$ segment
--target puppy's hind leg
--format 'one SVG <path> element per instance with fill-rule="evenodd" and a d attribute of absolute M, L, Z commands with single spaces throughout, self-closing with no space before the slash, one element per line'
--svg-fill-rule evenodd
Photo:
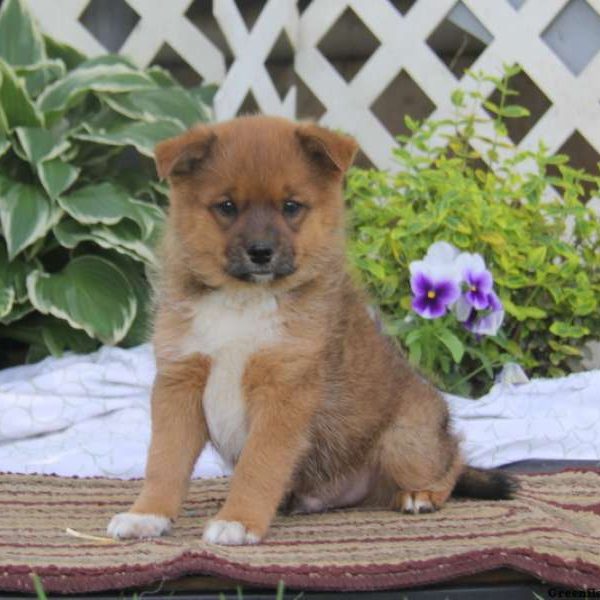
<path fill-rule="evenodd" d="M 452 492 L 462 468 L 462 463 L 457 440 L 447 431 L 446 427 L 436 427 L 435 423 L 409 424 L 404 425 L 401 419 L 397 419 L 395 423 L 384 433 L 380 441 L 380 467 L 387 478 L 392 480 L 396 487 L 396 491 L 390 501 L 390 508 L 411 514 L 433 512 L 444 504 Z"/>

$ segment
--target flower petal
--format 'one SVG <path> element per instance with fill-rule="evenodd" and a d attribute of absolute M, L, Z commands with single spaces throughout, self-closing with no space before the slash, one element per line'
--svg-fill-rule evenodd
<path fill-rule="evenodd" d="M 454 306 L 455 316 L 459 322 L 465 322 L 469 317 L 473 311 L 471 304 L 465 297 L 464 295 L 460 295 Z"/>
<path fill-rule="evenodd" d="M 456 259 L 456 265 L 462 278 L 466 280 L 467 272 L 477 273 L 486 270 L 485 262 L 480 254 L 462 252 Z"/>
<path fill-rule="evenodd" d="M 438 300 L 447 306 L 454 303 L 458 298 L 460 294 L 460 290 L 456 282 L 451 279 L 444 280 L 435 282 L 434 289 L 436 295 L 435 299 Z"/>
<path fill-rule="evenodd" d="M 411 288 L 414 294 L 418 296 L 426 296 L 429 291 L 433 288 L 433 283 L 430 278 L 426 276 L 423 272 L 416 272 L 412 274 L 410 282 Z"/>
<path fill-rule="evenodd" d="M 428 264 L 448 264 L 453 262 L 459 254 L 459 251 L 456 247 L 449 243 L 444 241 L 439 241 L 433 243 L 429 248 L 424 259 Z"/>
<path fill-rule="evenodd" d="M 468 280 L 469 283 L 474 286 L 477 287 L 477 291 L 481 293 L 488 294 L 492 289 L 493 284 L 493 280 L 491 272 L 486 269 L 482 271 L 476 272 L 469 271 Z"/>
<path fill-rule="evenodd" d="M 481 335 L 493 336 L 497 333 L 501 326 L 504 318 L 504 310 L 496 311 L 478 319 L 474 324 L 472 329 L 473 333 Z"/>
<path fill-rule="evenodd" d="M 470 290 L 465 293 L 466 300 L 476 309 L 479 310 L 483 310 L 487 309 L 489 305 L 488 294 L 481 292 L 478 290 L 474 291 Z"/>
<path fill-rule="evenodd" d="M 457 286 L 460 284 L 461 278 L 453 263 L 432 263 L 422 260 L 420 261 L 414 261 L 409 264 L 409 269 L 412 276 L 421 273 L 427 277 L 433 282 L 450 279 L 456 282 Z"/>
<path fill-rule="evenodd" d="M 413 275 L 420 272 L 425 272 L 426 268 L 426 264 L 424 260 L 418 260 L 416 261 L 412 261 L 409 265 L 409 271 L 411 275 Z"/>
<path fill-rule="evenodd" d="M 468 317 L 464 323 L 463 324 L 463 325 L 468 331 L 473 332 L 477 318 L 477 312 L 473 309 L 471 309 L 471 311 Z"/>
<path fill-rule="evenodd" d="M 503 305 L 501 301 L 497 295 L 493 291 L 488 294 L 488 308 L 495 312 L 503 310 Z"/>
<path fill-rule="evenodd" d="M 429 306 L 428 299 L 424 296 L 418 296 L 413 298 L 412 303 L 412 307 L 415 312 L 421 316 L 425 318 L 429 318 Z"/>
<path fill-rule="evenodd" d="M 437 299 L 430 299 L 425 296 L 421 296 L 413 298 L 412 305 L 413 309 L 422 317 L 428 319 L 433 319 L 442 316 L 446 311 L 446 306 L 441 302 L 437 301 Z"/>
<path fill-rule="evenodd" d="M 429 302 L 429 313 L 431 316 L 431 318 L 438 318 L 442 316 L 446 313 L 447 309 L 447 304 L 442 301 L 438 298 L 437 298 Z"/>

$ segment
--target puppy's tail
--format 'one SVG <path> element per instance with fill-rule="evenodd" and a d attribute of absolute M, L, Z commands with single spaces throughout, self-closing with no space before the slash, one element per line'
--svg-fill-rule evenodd
<path fill-rule="evenodd" d="M 451 495 L 492 500 L 511 499 L 519 488 L 518 480 L 513 476 L 501 470 L 495 469 L 488 470 L 465 466 L 459 477 L 454 489 Z"/>

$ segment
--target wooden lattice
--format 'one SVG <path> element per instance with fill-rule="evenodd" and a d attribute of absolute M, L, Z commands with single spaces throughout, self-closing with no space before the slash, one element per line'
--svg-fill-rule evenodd
<path fill-rule="evenodd" d="M 326 109 L 320 120 L 324 124 L 345 130 L 357 137 L 366 155 L 378 167 L 389 167 L 394 137 L 373 111 L 373 105 L 401 72 L 406 73 L 435 106 L 431 118 L 444 118 L 452 113 L 450 94 L 459 85 L 469 87 L 469 81 L 459 81 L 428 44 L 429 37 L 457 6 L 489 34 L 488 43 L 471 68 L 499 74 L 504 63 L 519 63 L 549 103 L 548 108 L 519 141 L 520 148 L 534 148 L 542 138 L 552 151 L 558 150 L 577 131 L 596 152 L 600 154 L 600 52 L 594 52 L 594 40 L 586 40 L 592 51 L 584 66 L 576 74 L 544 39 L 544 33 L 572 3 L 586 3 L 591 17 L 600 19 L 600 0 L 461 0 L 417 0 L 403 15 L 390 0 L 312 0 L 302 13 L 295 0 L 265 0 L 253 27 L 249 30 L 240 11 L 244 1 L 212 0 L 214 18 L 233 54 L 233 60 L 228 69 L 225 54 L 185 16 L 192 0 L 113 0 L 103 3 L 109 12 L 116 2 L 126 3 L 140 17 L 119 50 L 141 66 L 149 65 L 162 46 L 167 43 L 204 81 L 218 83 L 221 87 L 216 99 L 216 118 L 223 119 L 235 116 L 250 92 L 263 113 L 296 116 L 296 87 L 292 85 L 282 100 L 264 63 L 283 30 L 294 48 L 293 66 L 296 74 Z M 346 81 L 319 49 L 319 42 L 349 7 L 379 41 L 379 46 L 350 81 Z M 28 0 L 43 29 L 91 56 L 107 51 L 79 19 L 92 0 Z M 492 83 L 484 92 L 493 93 Z"/>

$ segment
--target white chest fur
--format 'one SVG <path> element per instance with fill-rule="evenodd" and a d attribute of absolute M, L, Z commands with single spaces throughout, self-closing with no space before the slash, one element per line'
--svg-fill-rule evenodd
<path fill-rule="evenodd" d="M 246 291 L 232 292 L 215 291 L 206 295 L 192 307 L 193 313 L 192 325 L 181 346 L 182 354 L 201 353 L 210 356 L 212 360 L 210 373 L 203 396 L 203 407 L 212 442 L 227 461 L 233 465 L 241 453 L 247 433 L 247 424 L 245 402 L 243 397 L 242 380 L 247 359 L 254 353 L 276 342 L 281 337 L 281 330 L 277 302 L 274 296 L 262 287 L 257 286 Z"/>

